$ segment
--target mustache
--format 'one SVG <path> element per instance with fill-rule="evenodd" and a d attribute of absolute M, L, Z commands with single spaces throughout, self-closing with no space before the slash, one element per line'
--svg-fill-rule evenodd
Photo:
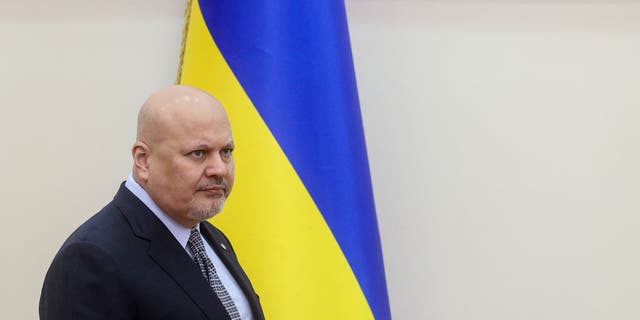
<path fill-rule="evenodd" d="M 198 191 L 202 191 L 207 190 L 213 188 L 218 188 L 222 187 L 225 191 L 227 188 L 227 183 L 223 180 L 219 180 L 221 181 L 215 181 L 206 183 L 198 186 L 197 189 Z"/>

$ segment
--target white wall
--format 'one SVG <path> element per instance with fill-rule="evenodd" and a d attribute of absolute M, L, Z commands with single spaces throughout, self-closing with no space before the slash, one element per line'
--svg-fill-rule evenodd
<path fill-rule="evenodd" d="M 0 276 L 0 319 L 37 319 L 38 299 L 44 275 L 53 256 L 63 241 L 78 225 L 108 202 L 131 168 L 130 149 L 134 139 L 137 108 L 152 91 L 174 81 L 183 22 L 183 2 L 170 0 L 50 1 L 18 1 L 0 0 L 0 143 L 2 147 L 0 171 L 0 207 L 2 231 L 0 235 L 0 248 L 3 253 Z"/>
<path fill-rule="evenodd" d="M 640 125 L 640 5 L 631 1 L 352 1 L 348 2 L 351 33 L 378 210 L 393 315 L 397 319 L 640 319 Z"/>
<path fill-rule="evenodd" d="M 380 1 L 346 0 L 383 245 L 392 310 L 395 319 L 640 319 L 639 198 L 640 120 L 640 58 L 640 5 L 629 1 Z M 0 308 L 3 319 L 37 319 L 37 301 L 44 272 L 63 239 L 80 223 L 108 201 L 130 169 L 129 148 L 133 140 L 136 109 L 151 91 L 174 80 L 182 25 L 182 0 L 50 1 L 0 1 L 0 144 L 3 148 L 0 170 L 0 211 L 3 215 L 0 248 L 4 254 L 0 276 Z"/>

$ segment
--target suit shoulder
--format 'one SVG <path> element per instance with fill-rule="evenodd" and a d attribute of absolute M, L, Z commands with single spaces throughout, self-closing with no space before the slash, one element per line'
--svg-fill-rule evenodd
<path fill-rule="evenodd" d="M 130 229 L 124 217 L 119 210 L 113 203 L 109 203 L 103 208 L 79 226 L 67 239 L 62 246 L 63 247 L 76 243 L 90 243 L 103 248 L 108 249 L 111 243 L 124 240 L 123 238 L 127 238 L 132 233 L 127 229 Z"/>

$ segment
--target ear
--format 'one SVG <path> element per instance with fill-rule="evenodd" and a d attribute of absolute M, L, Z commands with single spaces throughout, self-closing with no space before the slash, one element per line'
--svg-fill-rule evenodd
<path fill-rule="evenodd" d="M 150 148 L 145 143 L 140 141 L 136 141 L 132 148 L 132 153 L 134 164 L 134 173 L 137 179 L 140 179 L 139 183 L 146 183 L 148 179 L 149 173 L 149 166 Z"/>

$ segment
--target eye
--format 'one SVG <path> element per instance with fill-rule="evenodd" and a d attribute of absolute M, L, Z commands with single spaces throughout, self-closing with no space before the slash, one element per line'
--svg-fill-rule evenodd
<path fill-rule="evenodd" d="M 230 157 L 232 155 L 233 149 L 234 148 L 223 148 L 221 151 L 221 155 L 225 157 Z"/>
<path fill-rule="evenodd" d="M 192 158 L 199 159 L 205 156 L 205 151 L 203 150 L 196 150 L 189 153 L 189 154 Z"/>

